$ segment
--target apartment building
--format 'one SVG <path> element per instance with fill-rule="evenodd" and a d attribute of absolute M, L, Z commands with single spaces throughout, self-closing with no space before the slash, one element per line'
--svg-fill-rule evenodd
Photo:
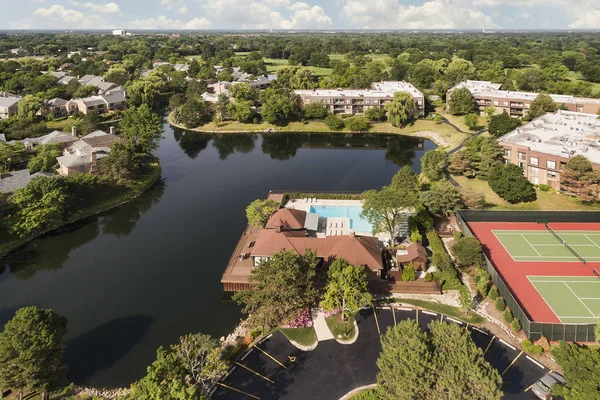
<path fill-rule="evenodd" d="M 583 155 L 591 161 L 594 169 L 600 170 L 600 117 L 596 114 L 581 113 L 560 110 L 553 114 L 547 114 L 536 119 L 499 138 L 498 142 L 504 149 L 504 156 L 506 161 L 521 166 L 527 179 L 534 184 L 545 184 L 560 190 L 560 171 L 570 158 L 576 155 Z"/>
<path fill-rule="evenodd" d="M 313 103 L 323 104 L 331 114 L 351 114 L 362 115 L 368 108 L 380 107 L 393 100 L 395 92 L 405 92 L 412 95 L 417 106 L 417 115 L 422 116 L 425 110 L 425 99 L 423 93 L 410 83 L 403 81 L 384 81 L 375 83 L 374 82 L 371 89 L 325 89 L 303 90 L 295 90 L 295 92 L 300 98 L 303 106 Z"/>
<path fill-rule="evenodd" d="M 467 80 L 456 85 L 447 92 L 447 99 L 450 99 L 452 92 L 456 89 L 466 87 L 471 92 L 475 99 L 478 110 L 483 115 L 488 107 L 493 107 L 497 114 L 507 112 L 510 116 L 521 118 L 528 115 L 531 104 L 539 93 L 500 90 L 501 84 L 494 83 L 487 81 L 479 81 Z M 600 110 L 600 99 L 576 97 L 569 95 L 562 95 L 550 94 L 550 96 L 558 106 L 563 106 L 570 111 L 577 112 L 595 114 Z"/>

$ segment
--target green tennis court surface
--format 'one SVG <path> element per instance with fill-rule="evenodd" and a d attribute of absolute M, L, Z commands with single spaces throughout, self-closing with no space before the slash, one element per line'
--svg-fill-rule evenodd
<path fill-rule="evenodd" d="M 592 324 L 597 323 L 600 312 L 600 278 L 596 277 L 566 277 L 544 276 L 528 276 L 529 280 L 563 324 L 573 324 L 577 323 Z"/>
<path fill-rule="evenodd" d="M 581 261 L 561 241 L 550 232 L 537 230 L 533 231 L 496 230 L 492 232 L 515 261 L 533 261 L 556 262 Z M 596 231 L 556 231 L 557 234 L 577 253 L 587 262 L 600 262 L 600 232 Z"/>

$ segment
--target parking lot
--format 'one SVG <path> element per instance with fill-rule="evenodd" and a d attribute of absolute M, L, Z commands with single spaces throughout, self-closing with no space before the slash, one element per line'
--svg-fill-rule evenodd
<path fill-rule="evenodd" d="M 355 388 L 376 382 L 377 369 L 376 362 L 381 350 L 380 335 L 399 321 L 410 318 L 417 319 L 420 326 L 426 328 L 431 321 L 438 320 L 460 324 L 470 331 L 475 343 L 484 351 L 486 359 L 503 375 L 505 399 L 535 399 L 534 395 L 526 389 L 549 371 L 519 350 L 486 332 L 440 314 L 401 308 L 389 309 L 379 309 L 362 311 L 357 317 L 359 336 L 356 342 L 350 345 L 344 345 L 332 340 L 320 342 L 315 350 L 307 352 L 297 349 L 278 331 L 269 336 L 248 351 L 230 370 L 228 375 L 219 382 L 212 395 L 213 399 L 338 399 Z"/>

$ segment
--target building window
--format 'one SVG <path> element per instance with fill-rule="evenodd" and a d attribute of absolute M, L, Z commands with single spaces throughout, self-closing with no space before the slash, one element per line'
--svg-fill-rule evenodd
<path fill-rule="evenodd" d="M 548 179 L 556 179 L 557 175 L 556 172 L 548 171 L 547 176 Z"/>
<path fill-rule="evenodd" d="M 530 104 L 528 103 L 526 103 L 525 106 L 525 108 L 530 108 Z"/>
<path fill-rule="evenodd" d="M 420 105 L 424 104 L 423 103 L 422 100 L 418 100 L 417 104 Z"/>
<path fill-rule="evenodd" d="M 556 169 L 556 162 L 551 160 L 547 160 L 546 165 L 548 169 Z"/>
<path fill-rule="evenodd" d="M 537 166 L 539 161 L 537 157 L 530 157 L 530 164 L 536 166 Z"/>
<path fill-rule="evenodd" d="M 539 173 L 539 169 L 536 167 L 530 167 L 530 174 L 533 175 L 538 175 Z"/>
<path fill-rule="evenodd" d="M 577 112 L 583 112 L 583 106 L 577 106 Z"/>
<path fill-rule="evenodd" d="M 326 104 L 330 104 L 331 100 L 330 99 L 326 99 Z"/>
<path fill-rule="evenodd" d="M 346 104 L 351 104 L 351 100 L 349 99 L 347 99 L 346 102 Z"/>
<path fill-rule="evenodd" d="M 366 99 L 365 102 L 366 105 L 370 104 L 370 100 Z"/>
<path fill-rule="evenodd" d="M 521 162 L 519 162 L 519 167 L 524 170 L 525 170 L 525 163 Z"/>
<path fill-rule="evenodd" d="M 503 105 L 506 106 L 504 107 L 509 106 L 509 102 L 505 102 L 507 101 L 503 102 Z"/>
<path fill-rule="evenodd" d="M 507 149 L 504 149 L 504 156 L 507 157 L 511 157 L 511 150 Z"/>
<path fill-rule="evenodd" d="M 521 160 L 526 160 L 526 153 L 520 152 L 518 152 L 518 159 Z"/>
<path fill-rule="evenodd" d="M 500 103 L 496 100 L 493 101 L 494 106 L 498 106 L 499 104 Z"/>

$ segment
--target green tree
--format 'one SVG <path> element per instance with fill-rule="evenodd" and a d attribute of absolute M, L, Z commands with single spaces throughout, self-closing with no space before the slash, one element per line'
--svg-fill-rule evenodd
<path fill-rule="evenodd" d="M 43 145 L 37 148 L 36 153 L 28 162 L 28 168 L 31 173 L 41 172 L 52 172 L 57 165 L 57 157 L 61 156 L 61 151 L 59 146 L 55 144 L 50 144 L 48 145 Z"/>
<path fill-rule="evenodd" d="M 279 209 L 279 203 L 273 200 L 267 199 L 257 199 L 247 206 L 246 211 L 247 220 L 249 225 L 254 226 L 260 227 L 264 227 L 271 215 Z"/>
<path fill-rule="evenodd" d="M 566 400 L 577 400 L 600 399 L 600 352 L 599 350 L 577 345 L 577 344 L 560 341 L 559 345 L 552 348 L 551 353 L 557 362 L 562 368 L 564 377 L 566 382 L 565 386 L 557 385 L 552 386 L 552 394 L 556 396 L 561 396 Z"/>
<path fill-rule="evenodd" d="M 501 375 L 485 360 L 482 350 L 477 347 L 466 330 L 455 324 L 447 324 L 436 321 L 429 324 L 430 332 L 423 332 L 414 320 L 409 319 L 399 322 L 397 326 L 388 329 L 381 339 L 382 351 L 377 362 L 380 371 L 377 377 L 377 391 L 383 400 L 399 400 L 454 399 L 460 400 L 475 399 L 498 400 L 503 396 Z"/>
<path fill-rule="evenodd" d="M 217 114 L 220 121 L 222 121 L 228 117 L 228 113 L 230 102 L 228 95 L 225 93 L 220 93 L 215 104 L 215 111 Z"/>
<path fill-rule="evenodd" d="M 416 112 L 416 104 L 412 95 L 406 92 L 396 92 L 392 101 L 385 105 L 385 109 L 387 113 L 388 120 L 394 127 L 403 127 L 413 118 Z"/>
<path fill-rule="evenodd" d="M 202 100 L 190 100 L 180 107 L 179 111 L 180 121 L 188 128 L 194 128 L 202 124 L 207 118 L 208 114 L 208 110 L 204 101 Z"/>
<path fill-rule="evenodd" d="M 456 258 L 458 266 L 479 266 L 483 264 L 483 254 L 481 244 L 477 238 L 464 236 L 457 240 L 452 247 L 452 251 Z"/>
<path fill-rule="evenodd" d="M 0 388 L 13 388 L 20 392 L 20 398 L 24 390 L 42 391 L 44 399 L 48 391 L 59 389 L 66 385 L 66 367 L 63 363 L 64 348 L 63 339 L 67 329 L 67 320 L 51 310 L 30 306 L 19 309 L 11 320 L 7 322 L 2 333 L 0 333 Z"/>
<path fill-rule="evenodd" d="M 230 90 L 230 95 L 238 101 L 252 101 L 253 105 L 258 100 L 259 96 L 259 91 L 255 88 L 246 83 L 240 83 L 231 86 Z"/>
<path fill-rule="evenodd" d="M 274 124 L 283 124 L 301 115 L 301 111 L 297 95 L 292 90 L 286 89 L 280 89 L 270 88 L 260 92 L 260 99 L 262 103 L 262 117 L 266 122 Z"/>
<path fill-rule="evenodd" d="M 242 311 L 249 315 L 250 324 L 255 326 L 270 327 L 277 326 L 311 306 L 316 298 L 316 291 L 313 285 L 313 279 L 316 273 L 315 269 L 318 262 L 315 254 L 308 250 L 304 255 L 299 255 L 293 251 L 283 250 L 262 261 L 259 265 L 251 270 L 249 281 L 252 285 L 250 290 L 235 293 L 233 299 L 244 305 Z"/>
<path fill-rule="evenodd" d="M 348 118 L 344 121 L 344 124 L 347 129 L 353 132 L 367 132 L 370 128 L 370 124 L 368 120 L 363 117 L 355 116 L 354 117 Z"/>
<path fill-rule="evenodd" d="M 454 58 L 449 64 L 444 73 L 444 77 L 447 79 L 451 86 L 464 81 L 476 78 L 477 74 L 476 69 L 471 61 L 469 61 L 459 58 Z"/>
<path fill-rule="evenodd" d="M 339 131 L 343 129 L 345 125 L 343 120 L 341 120 L 338 116 L 331 114 L 332 115 L 328 115 L 325 119 L 325 123 L 327 127 L 333 131 Z"/>
<path fill-rule="evenodd" d="M 520 126 L 520 120 L 517 118 L 513 118 L 509 116 L 505 111 L 501 114 L 491 116 L 489 124 L 488 129 L 494 138 L 497 138 L 514 130 Z"/>
<path fill-rule="evenodd" d="M 128 100 L 131 105 L 139 106 L 145 103 L 151 107 L 156 106 L 158 102 L 160 93 L 166 88 L 166 83 L 162 76 L 157 72 L 152 71 L 147 77 L 138 79 L 131 82 L 127 85 Z"/>
<path fill-rule="evenodd" d="M 132 147 L 122 143 L 115 143 L 109 155 L 98 160 L 98 165 L 99 175 L 105 179 L 111 182 L 122 185 L 128 185 L 133 182 L 138 175 L 141 160 L 139 156 Z"/>
<path fill-rule="evenodd" d="M 99 129 L 100 124 L 104 121 L 97 111 L 93 110 L 84 115 L 81 120 L 77 126 L 77 130 L 80 135 L 86 135 L 95 131 Z"/>
<path fill-rule="evenodd" d="M 600 342 L 600 317 L 599 315 L 599 320 L 597 324 L 596 325 L 594 332 L 595 336 L 597 342 Z"/>
<path fill-rule="evenodd" d="M 33 121 L 36 117 L 37 114 L 40 109 L 41 100 L 38 96 L 34 95 L 25 95 L 18 103 L 18 118 L 23 119 L 27 121 Z"/>
<path fill-rule="evenodd" d="M 467 125 L 471 131 L 475 131 L 479 129 L 480 128 L 479 121 L 479 115 L 475 113 L 470 113 L 466 115 L 465 115 L 464 119 L 465 121 L 465 125 Z"/>
<path fill-rule="evenodd" d="M 253 117 L 255 116 L 255 112 L 253 108 L 253 102 L 248 100 L 249 101 L 238 101 L 235 103 L 230 103 L 227 109 L 227 113 L 231 116 L 230 117 L 244 123 L 252 121 Z"/>
<path fill-rule="evenodd" d="M 338 258 L 329 266 L 327 283 L 321 304 L 324 309 L 330 311 L 336 309 L 341 310 L 344 318 L 352 316 L 356 314 L 364 307 L 371 305 L 372 299 L 367 287 L 367 273 L 364 266 L 355 267 L 342 258 Z"/>
<path fill-rule="evenodd" d="M 21 142 L 8 143 L 0 142 L 0 173 L 10 171 L 14 165 L 18 165 L 24 162 L 27 156 L 27 152 L 24 146 Z"/>
<path fill-rule="evenodd" d="M 470 151 L 470 155 L 476 162 L 476 167 L 478 171 L 478 178 L 488 178 L 494 169 L 503 165 L 504 163 L 504 150 L 496 140 L 492 138 L 485 138 L 481 141 L 477 155 L 474 158 L 474 154 Z"/>
<path fill-rule="evenodd" d="M 323 119 L 327 117 L 328 113 L 327 109 L 321 104 L 317 103 L 312 103 L 307 105 L 303 108 L 303 112 L 304 118 L 311 119 Z"/>
<path fill-rule="evenodd" d="M 537 198 L 533 185 L 524 177 L 522 168 L 513 164 L 505 164 L 494 169 L 489 178 L 489 185 L 498 195 L 510 203 L 516 203 L 533 201 Z"/>
<path fill-rule="evenodd" d="M 163 122 L 161 117 L 150 109 L 146 103 L 138 107 L 132 107 L 124 111 L 118 126 L 121 136 L 129 141 L 140 151 L 149 154 L 158 148 L 158 143 L 162 137 L 163 129 Z"/>
<path fill-rule="evenodd" d="M 585 157 L 581 155 L 577 155 L 569 159 L 565 166 L 561 169 L 561 190 L 576 197 L 580 201 L 585 203 L 590 202 L 597 201 L 600 194 L 600 172 L 592 168 L 592 163 Z"/>
<path fill-rule="evenodd" d="M 440 180 L 444 178 L 444 172 L 446 161 L 446 152 L 439 150 L 431 150 L 426 152 L 425 152 L 421 159 L 421 172 L 424 177 L 430 182 L 435 182 Z"/>
<path fill-rule="evenodd" d="M 384 232 L 389 233 L 393 247 L 395 243 L 395 239 L 399 232 L 400 227 L 406 222 L 409 210 L 417 206 L 418 200 L 418 185 L 416 176 L 410 167 L 405 166 L 393 177 L 391 185 L 385 186 L 380 190 L 368 190 L 362 194 L 363 206 L 362 216 L 370 222 L 374 228 L 375 232 Z"/>
<path fill-rule="evenodd" d="M 59 178 L 53 178 L 39 177 L 34 179 L 25 187 L 17 190 L 9 197 L 8 201 L 16 210 L 16 216 L 15 221 L 11 228 L 11 232 L 20 236 L 25 237 L 34 232 L 49 227 L 58 222 L 62 221 L 68 207 L 67 201 L 68 197 L 67 185 L 63 179 Z"/>
<path fill-rule="evenodd" d="M 548 94 L 544 94 L 540 93 L 531 103 L 530 110 L 527 116 L 528 120 L 532 120 L 541 116 L 547 113 L 552 113 L 557 110 L 557 106 L 552 98 Z"/>
<path fill-rule="evenodd" d="M 404 282 L 415 281 L 416 279 L 416 272 L 414 266 L 411 261 L 411 263 L 407 267 L 403 267 L 402 274 L 402 281 Z"/>
<path fill-rule="evenodd" d="M 458 88 L 452 91 L 450 95 L 449 104 L 449 110 L 452 115 L 466 115 L 475 111 L 475 100 L 471 92 L 465 87 L 461 87 L 463 88 Z"/>
<path fill-rule="evenodd" d="M 462 307 L 468 314 L 469 312 L 473 306 L 473 298 L 467 286 L 466 285 L 462 285 L 459 290 L 459 301 Z"/>
<path fill-rule="evenodd" d="M 444 181 L 435 182 L 429 190 L 421 193 L 421 200 L 424 206 L 433 214 L 440 214 L 446 216 L 450 216 L 452 215 L 461 208 L 462 203 L 459 189 L 454 186 L 447 180 L 442 180 Z"/>
<path fill-rule="evenodd" d="M 227 70 L 223 70 L 217 75 L 217 79 L 219 82 L 223 82 L 223 81 L 227 82 L 231 82 L 233 81 L 233 77 L 231 73 Z"/>

